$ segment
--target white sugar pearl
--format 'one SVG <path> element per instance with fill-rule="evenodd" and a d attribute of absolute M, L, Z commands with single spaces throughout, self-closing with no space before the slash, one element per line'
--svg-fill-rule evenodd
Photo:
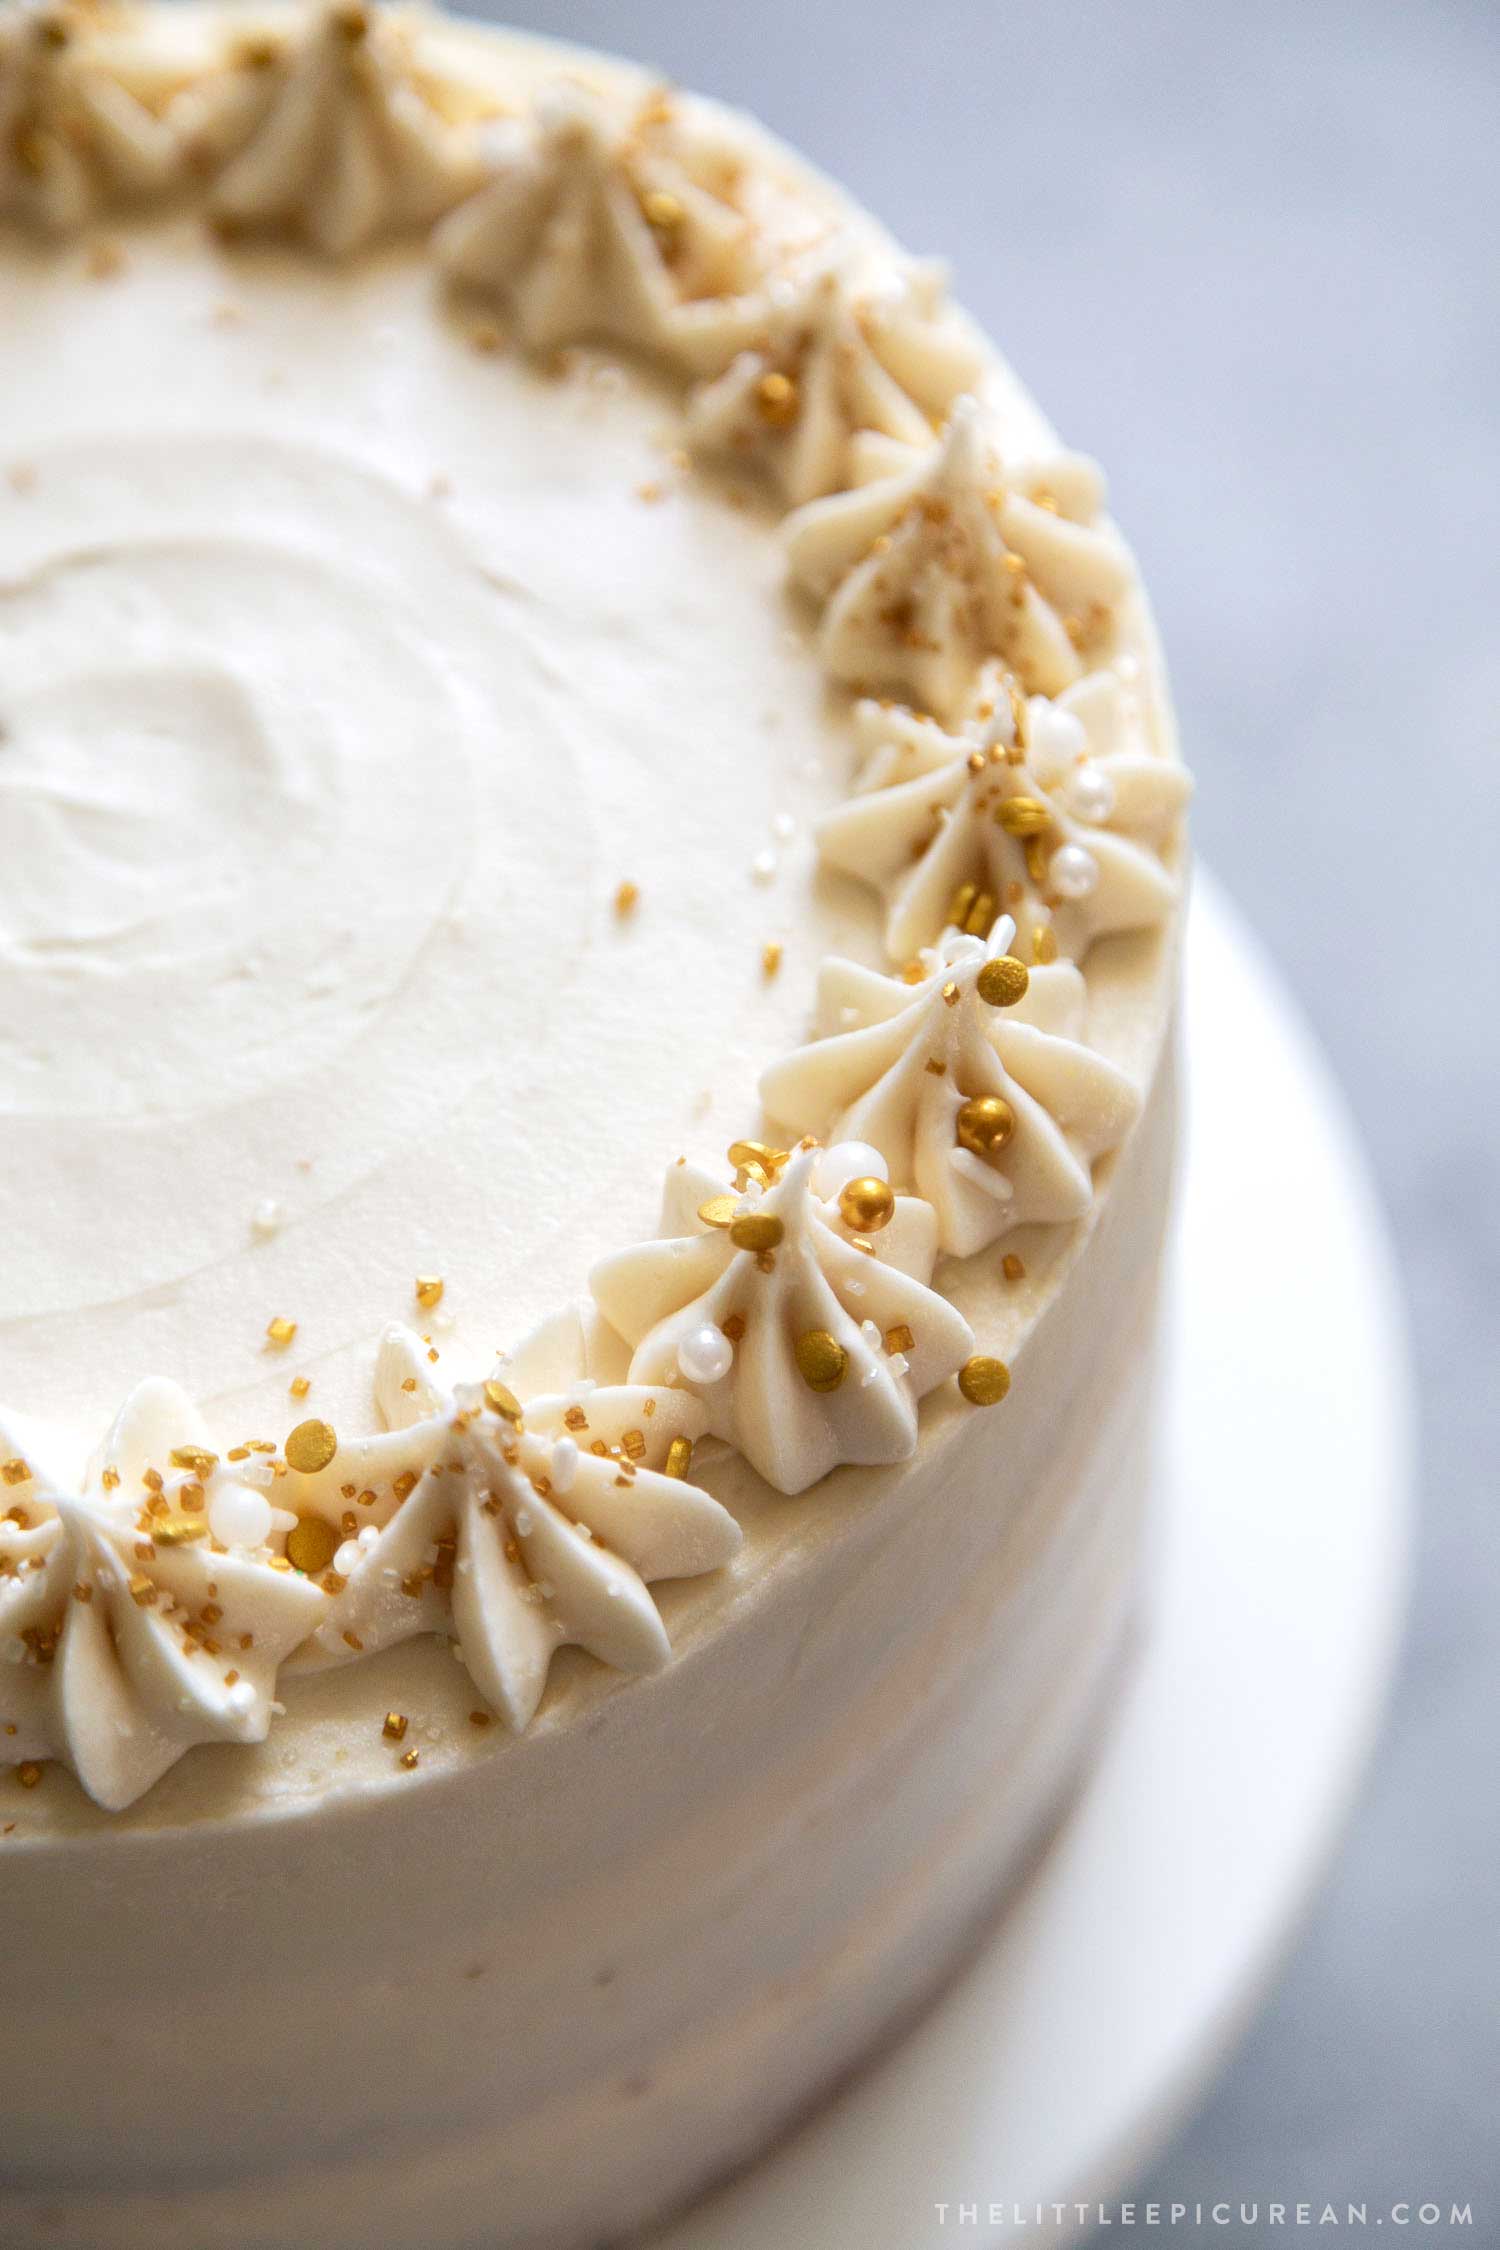
<path fill-rule="evenodd" d="M 230 1709 L 238 1715 L 246 1715 L 254 1709 L 256 1697 L 252 1682 L 242 1679 L 232 1684 L 226 1691 L 226 1701 Z"/>
<path fill-rule="evenodd" d="M 1095 826 L 1107 821 L 1114 810 L 1116 799 L 1115 785 L 1109 774 L 1097 766 L 1086 765 L 1076 770 L 1068 785 L 1069 803 L 1080 819 Z"/>
<path fill-rule="evenodd" d="M 817 1192 L 826 1200 L 835 1199 L 852 1180 L 871 1177 L 884 1181 L 888 1180 L 888 1165 L 880 1151 L 872 1145 L 856 1141 L 845 1141 L 834 1144 L 824 1151 L 817 1162 Z"/>
<path fill-rule="evenodd" d="M 1068 844 L 1058 848 L 1049 862 L 1049 879 L 1053 888 L 1065 899 L 1080 900 L 1088 896 L 1096 887 L 1099 876 L 1098 864 L 1092 855 L 1080 845 Z"/>
<path fill-rule="evenodd" d="M 706 1323 L 686 1334 L 679 1343 L 677 1355 L 679 1369 L 685 1380 L 691 1383 L 710 1384 L 722 1379 L 729 1371 L 733 1361 L 733 1345 L 722 1329 L 712 1323 Z"/>
<path fill-rule="evenodd" d="M 283 1223 L 284 1214 L 280 1204 L 269 1198 L 263 1200 L 256 1205 L 252 1215 L 252 1229 L 258 1237 L 267 1238 L 274 1236 Z"/>
<path fill-rule="evenodd" d="M 579 1460 L 579 1447 L 573 1438 L 565 1435 L 554 1441 L 551 1460 L 551 1479 L 554 1489 L 560 1493 L 566 1493 L 573 1485 L 576 1478 Z"/>
<path fill-rule="evenodd" d="M 238 1483 L 226 1484 L 214 1489 L 208 1505 L 208 1524 L 213 1538 L 226 1548 L 253 1548 L 263 1546 L 273 1527 L 273 1512 L 269 1503 L 261 1494 Z"/>
<path fill-rule="evenodd" d="M 351 1538 L 344 1541 L 335 1552 L 333 1559 L 333 1568 L 340 1576 L 349 1577 L 360 1562 L 363 1551 L 357 1539 Z"/>
<path fill-rule="evenodd" d="M 1031 746 L 1060 761 L 1073 759 L 1087 752 L 1089 740 L 1082 722 L 1076 714 L 1035 698 L 1028 707 L 1028 738 Z"/>
<path fill-rule="evenodd" d="M 777 868 L 776 854 L 769 849 L 764 849 L 751 861 L 750 872 L 753 881 L 762 885 L 769 884 L 774 878 Z"/>

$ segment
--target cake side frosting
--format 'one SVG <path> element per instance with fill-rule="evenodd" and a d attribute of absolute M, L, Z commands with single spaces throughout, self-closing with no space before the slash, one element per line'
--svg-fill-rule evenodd
<path fill-rule="evenodd" d="M 268 55 L 228 51 L 209 17 L 209 61 L 260 86 L 248 139 L 204 129 L 213 72 L 143 50 L 115 82 L 178 139 L 183 191 L 222 179 L 259 134 L 272 142 L 257 198 L 219 214 L 337 249 L 410 224 L 408 212 L 353 205 L 344 155 L 327 222 L 308 225 L 328 148 L 276 120 L 340 98 L 422 112 L 456 190 L 436 243 L 446 268 L 501 303 L 531 346 L 599 334 L 649 354 L 685 391 L 688 435 L 706 453 L 736 459 L 800 503 L 785 532 L 791 580 L 823 608 L 816 646 L 834 680 L 912 695 L 915 707 L 861 706 L 871 757 L 857 796 L 822 822 L 826 861 L 889 888 L 905 851 L 912 866 L 885 934 L 898 959 L 908 932 L 939 953 L 904 970 L 915 992 L 944 965 L 979 984 L 978 948 L 1003 965 L 992 999 L 938 986 L 937 1005 L 993 1014 L 1044 1001 L 1057 951 L 1165 922 L 1174 896 L 1164 865 L 1183 791 L 1158 726 L 1132 573 L 1086 466 L 1054 455 L 934 287 L 814 182 L 724 113 L 621 80 L 556 99 L 485 51 L 512 114 L 499 147 L 451 120 L 465 105 L 441 96 L 446 35 L 422 27 L 401 50 L 359 9 L 273 22 Z M 916 1398 L 956 1372 L 971 1405 L 1001 1397 L 1009 1373 L 962 1279 L 929 1289 L 935 1254 L 974 1243 L 1020 1189 L 1016 1223 L 1059 1224 L 1087 1206 L 1089 1166 L 1127 1130 L 1131 1089 L 1076 1036 L 1087 1027 L 1074 989 L 1070 1038 L 1014 1022 L 920 1057 L 924 1077 L 954 1066 L 945 1101 L 918 1087 L 901 1126 L 850 1099 L 829 1119 L 869 1169 L 849 1174 L 819 1214 L 808 1201 L 817 1158 L 759 1137 L 748 1083 L 733 1175 L 709 1181 L 661 1247 L 606 1256 L 597 1286 L 606 1320 L 637 1354 L 632 1376 L 679 1391 L 684 1470 L 722 1482 L 692 1460 L 700 1425 L 787 1491 L 806 1488 L 840 1463 L 901 1460 L 917 1445 Z M 154 1564 L 168 1518 L 233 1565 L 289 1575 L 324 1606 L 311 1638 L 326 1654 L 365 1655 L 348 1591 L 376 1571 L 418 1630 L 448 1630 L 436 1583 L 457 1551 L 454 1512 L 433 1496 L 430 1461 L 400 1461 L 314 1415 L 332 1461 L 306 1470 L 287 1440 L 199 1447 L 200 1507 L 186 1506 L 169 1458 L 116 1502 L 115 1544 Z M 630 1597 L 631 1562 L 607 1534 L 565 1510 L 553 1569 L 498 1551 L 523 1600 L 506 1635 L 470 1602 L 459 1638 L 489 1704 L 514 1722 L 535 1708 L 550 1648 L 569 1638 L 628 1662 L 667 1653 L 647 1596 L 633 1635 L 570 1629 L 590 1603 Z M 9 1453 L 0 1614 L 29 1676 L 67 1642 L 47 1563 L 73 1500 L 47 1446 Z M 443 1411 L 455 1459 L 478 1442 L 499 1486 L 522 1462 L 546 1524 L 561 1434 L 542 1444 L 501 1363 L 477 1362 Z M 249 1478 L 278 1503 L 252 1543 L 228 1543 L 212 1528 L 216 1501 Z M 223 1657 L 202 1605 L 168 1600 L 175 1656 L 192 1676 Z M 27 1676 L 32 1750 L 67 1754 L 76 1736 Z M 804 1110 L 808 1075 L 837 1074 L 846 1019 L 790 1080 L 772 1075 L 780 1099 Z M 730 1546 L 725 1530 L 664 1545 L 672 1574 L 722 1566 Z M 27 468 L 45 500 L 50 478 L 22 459 L 11 470 L 20 558 L 27 562 Z M 193 570 L 170 553 L 151 557 L 163 605 L 181 605 Z M 601 1441 L 621 1487 L 642 1481 L 629 1426 Z M 564 1414 L 597 1379 L 581 1354 L 560 1377 Z M 337 680 L 339 608 L 315 578 Z M 309 469 L 290 452 L 279 467 L 288 495 L 307 494 Z M 455 186 L 470 161 L 492 175 L 467 206 Z M 868 983 L 836 1003 L 841 1012 L 888 1006 Z M 79 480 L 79 510 L 97 505 L 99 463 Z M 338 1522 L 307 1478 L 338 1482 Z M 55 557 L 32 559 L 52 603 Z M 444 1464 L 457 1490 L 496 1492 Z M 1037 1147 L 1049 1158 L 1051 1190 L 1038 1190 Z M 398 1569 L 381 1540 L 411 1538 Z M 979 404 L 958 396 L 978 371 Z"/>

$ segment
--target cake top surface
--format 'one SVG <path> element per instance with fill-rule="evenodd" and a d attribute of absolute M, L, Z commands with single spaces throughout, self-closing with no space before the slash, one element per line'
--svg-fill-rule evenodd
<path fill-rule="evenodd" d="M 0 1716 L 32 1825 L 89 1826 L 93 1802 L 149 1822 L 295 1797 L 310 1768 L 273 1745 L 368 1723 L 404 1643 L 454 1644 L 475 1718 L 559 1726 L 616 1671 L 650 1671 L 815 1521 L 827 1531 L 956 1416 L 992 1403 L 1079 1247 L 1152 1071 L 1166 1006 L 1181 783 L 1141 594 L 1091 465 L 1067 454 L 941 288 L 820 178 L 744 120 L 568 50 L 345 6 L 307 14 L 192 10 L 0 14 L 0 836 L 0 1081 L 8 1159 L 0 1189 Z M 397 1772 L 399 1734 L 348 1766 L 350 1786 Z"/>

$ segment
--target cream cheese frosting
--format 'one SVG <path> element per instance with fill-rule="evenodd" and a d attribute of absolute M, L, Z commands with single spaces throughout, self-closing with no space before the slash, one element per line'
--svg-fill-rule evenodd
<path fill-rule="evenodd" d="M 3 801 L 26 868 L 8 924 L 0 1041 L 32 1170 L 18 1225 L 18 1348 L 56 1380 L 70 1326 L 92 1372 L 160 1330 L 214 1371 L 254 1350 L 341 1418 L 308 1421 L 332 1467 L 256 1436 L 226 1451 L 285 1484 L 275 1563 L 322 1594 L 312 1653 L 370 1655 L 415 1633 L 446 1632 L 494 1710 L 524 1726 L 566 1641 L 628 1672 L 666 1660 L 647 1579 L 715 1571 L 735 1551 L 734 1521 L 681 1473 L 704 1430 L 785 1493 L 914 1453 L 920 1399 L 952 1376 L 975 1405 L 1003 1398 L 1010 1377 L 933 1271 L 1014 1227 L 1076 1220 L 1139 1102 L 1127 1072 L 1088 1046 L 1086 985 L 1054 955 L 1166 917 L 1179 779 L 1156 745 L 1122 748 L 1132 575 L 1090 465 L 1058 454 L 946 305 L 937 269 L 913 267 L 710 107 L 571 77 L 463 111 L 408 28 L 339 4 L 230 41 L 204 68 L 158 69 L 142 107 L 230 229 L 295 235 L 331 255 L 432 222 L 445 272 L 495 295 L 532 353 L 598 336 L 697 381 L 680 420 L 608 360 L 533 372 L 455 301 L 414 305 L 410 269 L 347 269 L 344 334 L 328 284 L 275 254 L 228 259 L 176 218 L 132 238 L 128 270 L 93 260 L 98 316 L 54 261 L 20 258 L 20 339 L 80 348 L 80 378 L 19 412 L 0 523 Z M 885 941 L 928 948 L 897 983 L 855 966 L 858 903 L 814 900 L 838 1031 L 765 1078 L 767 1107 L 809 1135 L 797 1150 L 731 1138 L 729 1182 L 677 1161 L 658 1240 L 593 1258 L 592 1290 L 673 1460 L 605 1410 L 604 1469 L 580 1466 L 536 1400 L 494 1423 L 504 1373 L 437 1395 L 418 1360 L 436 1343 L 386 1344 L 375 1384 L 388 1434 L 365 1438 L 347 1331 L 308 1368 L 309 1322 L 280 1306 L 251 1340 L 243 1283 L 299 1270 L 277 1250 L 299 1226 L 314 1318 L 367 1286 L 380 1227 L 468 1271 L 469 1291 L 424 1283 L 472 1371 L 480 1319 L 521 1335 L 560 1300 L 568 1233 L 627 1232 L 607 1182 L 631 1114 L 700 1138 L 715 1090 L 683 1109 L 685 1000 L 785 1024 L 782 936 L 751 942 L 704 853 L 702 917 L 692 911 L 692 824 L 744 838 L 752 914 L 801 825 L 784 801 L 756 822 L 743 785 L 754 758 L 788 799 L 811 799 L 824 858 L 891 893 Z M 662 859 L 662 802 L 680 804 L 684 840 L 654 970 L 633 980 L 636 1041 L 622 1046 L 604 952 L 629 947 L 648 918 L 633 874 L 608 899 L 592 870 L 602 837 Z M 855 719 L 872 752 L 848 804 L 828 804 L 815 655 L 835 679 L 920 693 L 941 715 L 865 702 Z M 1019 921 L 1036 965 L 1040 1022 L 987 1026 L 979 978 L 1002 971 Z M 679 435 L 801 500 L 782 534 L 751 487 L 688 484 Z M 581 1068 L 608 1087 L 608 1145 L 573 1173 Z M 10 49 L 5 89 L 37 107 L 35 56 L 76 51 L 72 29 Z M 665 472 L 635 480 L 618 539 L 599 485 L 632 449 Z M 782 569 L 824 608 L 813 646 L 767 592 Z M 235 1226 L 223 1192 L 248 1157 L 274 1176 Z M 120 1506 L 150 1509 L 161 1469 L 145 1459 Z M 564 1068 L 521 1081 L 513 1057 L 549 1055 L 563 1031 Z M 275 1414 L 271 1376 L 241 1385 L 239 1410 Z M 338 1482 L 338 1558 L 311 1533 Z M 388 1361 L 405 1350 L 419 1415 L 393 1394 Z M 10 1589 L 48 1575 L 31 1553 L 10 1558 Z M 639 1489 L 636 1534 L 604 1485 Z M 763 700 L 727 716 L 737 669 Z M 504 1197 L 491 1193 L 485 1129 L 503 1158 Z M 489 1007 L 500 1023 L 494 1060 L 473 1031 Z M 514 1239 L 513 1197 L 547 1252 Z M 667 923 L 695 930 L 688 975 Z M 24 1678 L 48 1657 L 15 1633 Z M 79 1256 L 55 1254 L 70 1203 Z"/>
<path fill-rule="evenodd" d="M 789 2124 L 954 1963 L 1066 1799 L 1117 1676 L 1141 1570 L 1155 1281 L 1174 1131 L 1169 1031 L 1183 794 L 1150 619 L 1092 466 L 1068 455 L 942 285 L 758 128 L 616 64 L 423 16 L 186 7 L 68 17 L 67 76 L 114 88 L 164 165 L 142 198 L 77 107 L 61 130 L 87 192 L 10 203 L 1 237 L 0 442 L 0 1231 L 0 1729 L 0 1867 L 18 2072 L 0 2138 L 0 2235 L 91 2250 L 459 2247 L 504 2218 L 516 2250 L 568 2250 L 645 2224 Z M 54 130 L 63 86 L 3 48 L 0 98 Z"/>

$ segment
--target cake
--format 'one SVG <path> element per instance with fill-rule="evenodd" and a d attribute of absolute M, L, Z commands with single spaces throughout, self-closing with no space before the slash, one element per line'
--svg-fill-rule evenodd
<path fill-rule="evenodd" d="M 905 2020 L 961 1960 L 1067 1808 L 1117 1692 L 1142 1596 L 1156 1292 L 1174 1143 L 1173 1017 L 1186 795 L 1150 613 L 1094 464 L 1067 450 L 944 285 L 827 181 L 749 120 L 615 61 L 438 17 L 340 5 L 303 12 L 99 6 L 0 13 L 0 1242 L 0 1892 L 11 2052 L 0 2144 L 0 2237 L 19 2246 L 584 2246 L 643 2228 L 752 2157 Z"/>

